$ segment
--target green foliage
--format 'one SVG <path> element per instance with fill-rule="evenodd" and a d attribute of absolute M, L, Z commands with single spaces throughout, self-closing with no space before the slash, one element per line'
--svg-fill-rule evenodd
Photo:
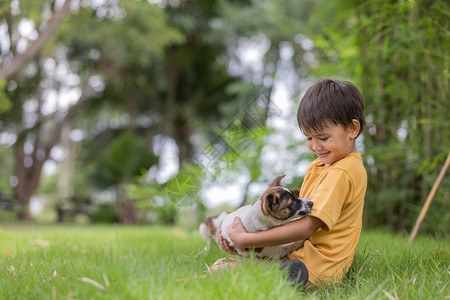
<path fill-rule="evenodd" d="M 141 175 L 143 170 L 147 170 L 158 161 L 152 151 L 149 151 L 142 142 L 141 139 L 131 132 L 125 132 L 118 137 L 106 147 L 99 157 L 99 162 L 98 167 L 92 175 L 92 180 L 96 182 L 99 186 L 107 187 L 132 180 L 134 176 Z"/>
<path fill-rule="evenodd" d="M 166 183 L 166 188 L 165 188 L 167 195 L 170 200 L 175 206 L 182 207 L 191 206 L 195 205 L 201 201 L 200 194 L 202 187 L 203 170 L 199 166 L 191 165 L 187 165 L 181 170 Z"/>
<path fill-rule="evenodd" d="M 29 19 L 39 24 L 40 23 L 44 20 L 44 16 L 43 12 L 51 8 L 49 4 L 48 0 L 22 0 L 18 1 L 18 7 L 22 16 L 26 16 Z"/>
<path fill-rule="evenodd" d="M 203 206 L 200 196 L 202 185 L 203 170 L 199 167 L 194 165 L 186 165 L 178 173 L 163 184 L 148 180 L 148 174 L 144 174 L 136 179 L 136 183 L 128 183 L 123 185 L 129 198 L 136 200 L 136 207 L 145 212 L 149 213 L 155 217 L 153 221 L 165 224 L 173 224 L 177 221 L 177 217 L 180 211 L 187 207 L 195 208 Z"/>
<path fill-rule="evenodd" d="M 119 218 L 113 205 L 109 204 L 101 204 L 94 212 L 90 214 L 90 219 L 92 223 L 119 223 Z"/>
<path fill-rule="evenodd" d="M 436 1 L 430 6 L 424 1 L 399 2 L 392 4 L 388 1 L 377 1 L 360 7 L 361 53 L 363 60 L 362 88 L 366 98 L 366 111 L 369 121 L 369 132 L 365 136 L 366 156 L 374 160 L 374 164 L 369 182 L 369 195 L 366 207 L 370 210 L 377 207 L 379 212 L 368 216 L 368 223 L 373 225 L 388 224 L 396 228 L 410 228 L 416 215 L 409 209 L 421 206 L 443 163 L 442 157 L 446 157 L 450 150 L 449 129 L 445 107 L 448 96 L 448 75 L 445 74 L 450 60 L 446 49 L 450 46 L 446 31 L 440 24 L 445 24 L 449 7 L 447 1 Z M 435 161 L 439 156 L 442 163 L 431 169 L 427 161 Z M 441 217 L 436 226 L 443 226 L 448 217 Z M 431 209 L 438 209 L 437 205 Z"/>
<path fill-rule="evenodd" d="M 0 81 L 0 115 L 6 113 L 11 109 L 12 105 L 11 101 L 8 96 L 5 92 L 7 81 L 3 79 L 1 80 Z"/>
<path fill-rule="evenodd" d="M 261 170 L 260 153 L 262 148 L 265 143 L 265 137 L 269 130 L 265 127 L 244 128 L 238 119 L 232 125 L 225 130 L 219 132 L 218 134 L 221 138 L 220 144 L 210 144 L 204 151 L 206 155 L 210 155 L 211 161 L 206 161 L 211 164 L 207 166 L 208 170 L 213 177 L 220 176 L 223 178 L 229 178 L 227 181 L 233 182 L 237 173 L 243 173 L 248 172 L 253 182 L 261 175 Z"/>
<path fill-rule="evenodd" d="M 303 34 L 314 43 L 314 47 L 311 51 L 314 55 L 316 61 L 308 76 L 319 78 L 326 78 L 330 77 L 344 79 L 351 78 L 353 82 L 359 85 L 362 68 L 361 67 L 360 47 L 357 40 L 357 36 L 358 32 L 357 23 L 356 5 L 354 1 L 328 1 L 325 6 L 319 2 L 312 3 L 311 13 L 307 22 L 306 22 Z"/>
<path fill-rule="evenodd" d="M 10 198 L 12 194 L 12 191 L 10 183 L 10 179 L 14 166 L 12 161 L 13 153 L 13 149 L 4 145 L 0 145 L 0 191 L 8 198 Z"/>
<path fill-rule="evenodd" d="M 1 1 L 0 4 L 0 15 L 5 15 L 3 14 L 9 10 L 11 4 L 7 1 Z"/>
<path fill-rule="evenodd" d="M 156 227 L 93 226 L 87 227 L 63 226 L 34 226 L 9 224 L 0 228 L 0 255 L 1 265 L 0 288 L 3 297 L 10 299 L 49 298 L 53 297 L 85 299 L 284 299 L 381 299 L 385 297 L 403 299 L 443 299 L 448 295 L 449 269 L 449 242 L 444 238 L 427 238 L 419 237 L 411 247 L 406 247 L 407 237 L 380 231 L 364 231 L 358 244 L 355 260 L 348 275 L 342 283 L 306 292 L 301 291 L 290 285 L 276 262 L 257 262 L 253 258 L 243 262 L 234 271 L 228 270 L 205 276 L 206 268 L 225 255 L 214 243 L 208 252 L 199 255 L 205 244 L 197 231 L 190 232 L 178 227 Z"/>
<path fill-rule="evenodd" d="M 127 68 L 133 65 L 147 66 L 152 63 L 156 56 L 161 56 L 166 45 L 182 42 L 184 38 L 176 28 L 167 25 L 167 16 L 163 9 L 155 4 L 151 4 L 146 1 L 121 1 L 119 5 L 114 4 L 110 7 L 105 3 L 93 9 L 89 7 L 80 9 L 77 13 L 72 13 L 68 21 L 61 25 L 58 39 L 71 46 L 71 56 L 89 60 L 89 51 L 94 50 L 99 51 L 101 61 L 110 62 L 110 67 L 119 68 Z M 107 14 L 110 17 L 94 17 L 101 11 L 109 10 Z"/>
<path fill-rule="evenodd" d="M 16 221 L 16 212 L 9 210 L 5 210 L 0 208 L 0 220 L 3 222 L 12 222 Z"/>
<path fill-rule="evenodd" d="M 59 192 L 58 189 L 54 188 L 58 186 L 58 183 L 59 175 L 57 171 L 56 173 L 49 175 L 43 176 L 40 183 L 39 188 L 37 192 L 39 194 L 43 194 L 48 195 L 52 197 L 57 197 Z"/>

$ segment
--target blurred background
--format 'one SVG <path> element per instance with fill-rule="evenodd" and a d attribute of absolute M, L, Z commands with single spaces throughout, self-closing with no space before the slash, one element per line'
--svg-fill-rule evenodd
<path fill-rule="evenodd" d="M 365 226 L 386 228 L 394 231 L 409 232 L 450 150 L 449 121 L 449 1 L 381 0 L 287 0 L 281 1 L 211 0 L 1 0 L 0 10 L 0 222 L 164 224 L 177 224 L 194 230 L 206 216 L 253 202 L 277 175 L 286 174 L 283 185 L 299 188 L 307 166 L 313 159 L 297 126 L 296 109 L 303 93 L 316 80 L 329 77 L 351 81 L 359 87 L 365 99 L 367 126 L 357 141 L 369 176 L 364 215 Z M 450 233 L 450 179 L 446 176 L 437 192 L 421 230 L 431 233 Z"/>

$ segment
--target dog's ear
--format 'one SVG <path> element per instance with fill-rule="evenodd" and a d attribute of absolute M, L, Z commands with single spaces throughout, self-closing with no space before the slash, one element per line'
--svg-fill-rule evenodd
<path fill-rule="evenodd" d="M 266 194 L 264 194 L 261 199 L 261 209 L 263 213 L 265 216 L 269 216 L 269 212 L 268 211 L 269 207 L 268 202 L 266 198 Z"/>
<path fill-rule="evenodd" d="M 292 192 L 298 197 L 299 197 L 300 189 L 299 188 L 295 188 L 291 190 L 293 191 Z"/>
<path fill-rule="evenodd" d="M 276 187 L 281 186 L 281 179 L 285 177 L 287 175 L 282 175 L 277 177 L 273 180 L 273 182 L 269 185 L 269 189 L 271 187 Z"/>
<path fill-rule="evenodd" d="M 264 193 L 261 199 L 262 211 L 265 216 L 269 216 L 269 210 L 271 210 L 274 202 L 275 201 L 274 196 L 271 192 L 268 192 Z"/>
<path fill-rule="evenodd" d="M 272 193 L 271 192 L 267 192 L 262 196 L 261 201 L 262 211 L 265 216 L 269 216 L 269 211 L 273 209 L 273 205 L 277 204 L 278 200 L 278 197 Z"/>

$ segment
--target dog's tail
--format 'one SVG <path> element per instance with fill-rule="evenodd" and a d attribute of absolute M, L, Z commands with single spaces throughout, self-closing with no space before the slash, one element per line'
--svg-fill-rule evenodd
<path fill-rule="evenodd" d="M 201 223 L 199 227 L 199 231 L 204 239 L 206 240 L 204 241 L 208 241 L 210 235 L 208 227 L 205 223 Z"/>
<path fill-rule="evenodd" d="M 218 215 L 213 217 L 211 217 L 206 220 L 199 225 L 199 231 L 201 235 L 204 239 L 206 243 L 205 247 L 201 253 L 207 252 L 210 246 L 211 240 L 211 239 L 215 239 L 215 236 L 218 229 L 219 229 L 222 222 L 228 213 L 224 212 L 223 212 Z"/>
<path fill-rule="evenodd" d="M 197 256 L 201 255 L 207 252 L 209 249 L 211 241 L 211 237 L 210 232 L 208 227 L 209 226 L 204 223 L 201 223 L 199 227 L 199 231 L 206 243 L 206 245 L 202 251 L 195 256 Z"/>

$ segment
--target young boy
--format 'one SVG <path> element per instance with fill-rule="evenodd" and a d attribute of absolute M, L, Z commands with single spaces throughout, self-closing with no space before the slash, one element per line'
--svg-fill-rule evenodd
<path fill-rule="evenodd" d="M 307 139 L 308 148 L 318 156 L 307 169 L 300 192 L 300 197 L 310 198 L 314 205 L 310 215 L 268 230 L 255 233 L 247 233 L 238 217 L 231 226 L 227 230 L 232 243 L 228 245 L 219 232 L 217 236 L 218 243 L 225 251 L 232 253 L 229 246 L 242 249 L 272 246 L 306 239 L 303 247 L 289 254 L 287 259 L 280 267 L 289 269 L 289 278 L 299 284 L 310 284 L 319 286 L 342 280 L 352 263 L 362 226 L 362 215 L 367 182 L 367 177 L 360 154 L 356 152 L 355 140 L 362 131 L 365 124 L 363 99 L 358 89 L 350 83 L 336 80 L 325 79 L 314 84 L 306 93 L 300 103 L 297 116 L 299 127 Z"/>

